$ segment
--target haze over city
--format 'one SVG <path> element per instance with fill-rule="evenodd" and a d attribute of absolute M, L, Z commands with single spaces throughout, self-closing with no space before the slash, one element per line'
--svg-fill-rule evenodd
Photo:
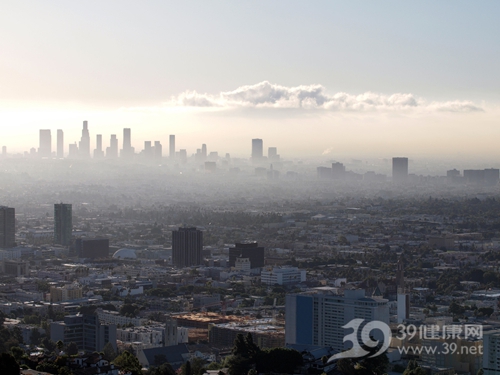
<path fill-rule="evenodd" d="M 1 4 L 0 21 L 0 375 L 500 375 L 500 73 L 500 3 L 491 1 L 295 1 L 237 1 L 23 0 Z"/>
<path fill-rule="evenodd" d="M 496 160 L 500 155 L 495 140 L 500 134 L 497 122 L 499 113 L 498 76 L 495 63 L 499 58 L 498 4 L 485 2 L 420 3 L 323 2 L 313 7 L 301 2 L 245 3 L 241 4 L 196 2 L 180 4 L 89 1 L 84 4 L 21 2 L 6 5 L 0 17 L 0 29 L 3 35 L 0 46 L 7 59 L 0 61 L 0 121 L 3 125 L 1 139 L 11 152 L 22 152 L 37 146 L 37 129 L 65 129 L 67 142 L 78 141 L 81 121 L 86 120 L 98 134 L 119 134 L 124 127 L 136 128 L 133 146 L 139 148 L 146 139 L 166 141 L 168 134 L 177 134 L 180 147 L 194 154 L 195 144 L 208 143 L 211 148 L 248 158 L 248 139 L 259 137 L 279 146 L 284 157 L 354 156 L 389 157 L 393 154 L 428 157 Z"/>

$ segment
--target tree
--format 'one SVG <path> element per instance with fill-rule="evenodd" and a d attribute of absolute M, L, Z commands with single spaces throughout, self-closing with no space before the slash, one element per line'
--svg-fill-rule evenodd
<path fill-rule="evenodd" d="M 185 364 L 183 373 L 181 374 L 184 375 L 192 375 L 191 366 L 190 360 L 189 362 L 188 360 Z"/>
<path fill-rule="evenodd" d="M 64 343 L 60 340 L 59 339 L 56 343 L 56 346 L 59 352 L 63 349 L 64 345 Z"/>
<path fill-rule="evenodd" d="M 147 375 L 176 375 L 176 373 L 169 363 L 164 363 L 159 366 L 150 368 L 147 373 Z"/>
<path fill-rule="evenodd" d="M 12 348 L 11 346 L 11 351 L 12 355 L 15 359 L 17 363 L 21 363 L 21 360 L 25 354 L 24 350 L 21 348 L 17 346 L 13 346 Z"/>
<path fill-rule="evenodd" d="M 34 328 L 31 330 L 30 339 L 31 344 L 35 345 L 39 345 L 42 337 L 38 328 Z"/>
<path fill-rule="evenodd" d="M 42 340 L 42 344 L 46 350 L 47 349 L 49 352 L 53 352 L 56 348 L 57 347 L 55 342 L 46 337 Z"/>
<path fill-rule="evenodd" d="M 78 354 L 78 347 L 76 343 L 75 342 L 71 342 L 67 347 L 67 353 L 70 355 L 74 355 Z"/>
<path fill-rule="evenodd" d="M 117 355 L 111 343 L 109 342 L 104 346 L 103 351 L 104 355 L 103 356 L 106 361 L 111 362 L 116 358 Z"/>
<path fill-rule="evenodd" d="M 122 354 L 115 358 L 116 359 L 112 362 L 117 366 L 121 368 L 120 369 L 124 371 L 128 371 L 132 372 L 133 375 L 139 375 L 141 372 L 141 366 L 138 359 L 134 355 L 127 351 L 124 351 Z"/>
<path fill-rule="evenodd" d="M 426 375 L 426 371 L 421 368 L 416 361 L 417 360 L 410 360 L 406 369 L 403 373 L 403 375 Z"/>

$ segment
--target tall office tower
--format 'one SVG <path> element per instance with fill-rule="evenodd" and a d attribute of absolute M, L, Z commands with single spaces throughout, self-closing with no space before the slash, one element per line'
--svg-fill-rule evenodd
<path fill-rule="evenodd" d="M 3 158 L 6 158 L 7 156 L 7 146 L 2 146 L 2 154 Z"/>
<path fill-rule="evenodd" d="M 106 344 L 110 343 L 116 351 L 116 324 L 111 324 L 101 323 L 96 313 L 79 315 L 66 315 L 63 321 L 52 322 L 50 326 L 50 337 L 55 340 L 67 343 L 74 342 L 80 350 L 88 352 L 98 352 L 102 351 Z"/>
<path fill-rule="evenodd" d="M 60 203 L 54 205 L 54 243 L 66 246 L 68 246 L 71 244 L 72 230 L 72 205 Z"/>
<path fill-rule="evenodd" d="M 144 148 L 143 153 L 145 157 L 150 158 L 153 156 L 153 153 L 151 141 L 145 141 L 144 144 Z"/>
<path fill-rule="evenodd" d="M 51 147 L 51 130 L 49 129 L 40 129 L 39 134 L 39 146 L 38 153 L 39 157 L 51 157 L 52 150 Z"/>
<path fill-rule="evenodd" d="M 0 206 L 0 248 L 10 248 L 16 246 L 15 239 L 15 210 L 16 209 L 4 206 Z"/>
<path fill-rule="evenodd" d="M 263 158 L 263 143 L 262 139 L 252 139 L 252 153 L 251 157 L 253 162 L 258 162 L 262 160 Z"/>
<path fill-rule="evenodd" d="M 500 173 L 499 169 L 491 168 L 487 169 L 484 169 L 484 184 L 488 186 L 494 186 L 498 184 L 499 180 Z"/>
<path fill-rule="evenodd" d="M 393 182 L 404 182 L 407 180 L 408 174 L 408 158 L 404 157 L 394 157 L 392 160 L 392 176 Z"/>
<path fill-rule="evenodd" d="M 207 148 L 206 144 L 202 144 L 201 153 L 203 159 L 204 161 L 207 157 Z"/>
<path fill-rule="evenodd" d="M 132 157 L 134 154 L 134 149 L 131 145 L 131 129 L 129 128 L 124 128 L 123 131 L 123 147 L 121 151 L 121 157 Z"/>
<path fill-rule="evenodd" d="M 175 135 L 170 135 L 169 138 L 169 156 L 171 160 L 175 159 Z"/>
<path fill-rule="evenodd" d="M 114 158 L 118 157 L 118 140 L 115 134 L 112 134 L 110 140 L 110 145 L 106 150 L 106 157 L 110 158 Z"/>
<path fill-rule="evenodd" d="M 83 121 L 83 126 L 81 139 L 79 143 L 79 153 L 81 157 L 86 158 L 90 158 L 90 137 L 88 129 L 88 123 L 87 121 Z"/>
<path fill-rule="evenodd" d="M 58 129 L 57 132 L 57 158 L 64 158 L 64 134 L 62 129 Z"/>
<path fill-rule="evenodd" d="M 162 157 L 162 146 L 160 142 L 161 141 L 155 141 L 154 144 L 154 155 L 155 159 L 161 159 Z"/>
<path fill-rule="evenodd" d="M 180 228 L 176 231 L 172 231 L 172 264 L 177 267 L 182 268 L 196 265 L 200 265 L 202 261 L 201 256 L 203 245 L 203 232 L 194 228 Z"/>
<path fill-rule="evenodd" d="M 340 352 L 353 344 L 344 339 L 345 335 L 351 333 L 352 329 L 342 327 L 354 319 L 363 319 L 362 325 L 358 330 L 358 335 L 366 323 L 377 321 L 381 321 L 389 325 L 389 315 L 388 300 L 376 297 L 366 297 L 364 289 L 344 290 L 344 296 L 335 294 L 317 293 L 287 294 L 285 305 L 285 344 L 292 344 L 322 346 L 320 347 L 330 346 Z M 383 332 L 377 329 L 370 331 L 375 340 L 384 341 Z"/>
<path fill-rule="evenodd" d="M 77 143 L 76 142 L 73 144 L 69 144 L 68 157 L 71 158 L 76 158 L 79 156 L 78 147 Z"/>
<path fill-rule="evenodd" d="M 332 178 L 335 179 L 339 180 L 344 179 L 345 175 L 345 167 L 342 163 L 336 162 L 334 163 L 332 163 Z"/>
<path fill-rule="evenodd" d="M 96 137 L 96 148 L 94 151 L 94 158 L 100 158 L 104 157 L 104 153 L 102 147 L 102 136 L 101 134 L 97 134 Z"/>
<path fill-rule="evenodd" d="M 185 149 L 180 149 L 179 154 L 179 159 L 182 161 L 180 162 L 186 163 L 187 161 L 187 150 Z"/>
<path fill-rule="evenodd" d="M 280 155 L 277 154 L 277 148 L 275 147 L 269 147 L 268 150 L 268 157 L 269 161 L 279 161 L 280 159 Z"/>
<path fill-rule="evenodd" d="M 250 262 L 250 268 L 257 268 L 264 267 L 264 247 L 259 247 L 257 242 L 249 242 L 247 243 L 235 243 L 235 247 L 229 249 L 229 266 L 234 268 L 237 258 L 248 258 Z"/>

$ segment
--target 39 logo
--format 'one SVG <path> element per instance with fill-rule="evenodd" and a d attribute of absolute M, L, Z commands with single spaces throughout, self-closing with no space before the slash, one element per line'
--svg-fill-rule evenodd
<path fill-rule="evenodd" d="M 361 344 L 358 339 L 358 334 L 364 319 L 353 319 L 341 328 L 352 329 L 352 333 L 348 334 L 344 337 L 343 342 L 350 341 L 353 345 L 352 349 L 333 355 L 328 361 L 329 362 L 343 358 L 357 358 L 366 357 L 373 358 L 385 352 L 389 348 L 391 340 L 391 329 L 385 322 L 379 321 L 371 321 L 364 325 L 361 330 Z M 375 330 L 379 330 L 383 335 L 383 342 L 377 340 L 373 340 L 370 333 Z"/>

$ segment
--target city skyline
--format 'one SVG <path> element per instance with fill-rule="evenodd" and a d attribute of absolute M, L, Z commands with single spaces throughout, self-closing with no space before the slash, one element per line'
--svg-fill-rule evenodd
<path fill-rule="evenodd" d="M 0 18 L 0 30 L 9 37 L 0 42 L 7 58 L 0 63 L 0 109 L 1 137 L 9 152 L 21 152 L 36 145 L 38 129 L 66 129 L 65 142 L 79 142 L 81 137 L 77 124 L 86 118 L 98 134 L 116 134 L 120 141 L 122 128 L 141 128 L 132 146 L 139 149 L 147 140 L 159 140 L 166 146 L 168 134 L 176 134 L 178 148 L 194 152 L 188 145 L 201 144 L 236 155 L 246 144 L 247 139 L 262 138 L 279 147 L 284 157 L 320 157 L 324 154 L 335 156 L 364 154 L 375 156 L 398 155 L 500 159 L 500 153 L 494 140 L 500 136 L 497 118 L 500 113 L 500 100 L 495 62 L 500 54 L 498 39 L 500 32 L 496 18 L 500 5 L 486 1 L 442 3 L 426 1 L 415 4 L 388 2 L 386 7 L 366 1 L 351 3 L 321 2 L 313 7 L 297 2 L 260 3 L 256 5 L 220 3 L 166 4 L 154 0 L 146 5 L 112 1 L 107 4 L 91 1 L 84 4 L 61 4 L 51 1 L 42 5 L 30 0 L 7 5 Z"/>

